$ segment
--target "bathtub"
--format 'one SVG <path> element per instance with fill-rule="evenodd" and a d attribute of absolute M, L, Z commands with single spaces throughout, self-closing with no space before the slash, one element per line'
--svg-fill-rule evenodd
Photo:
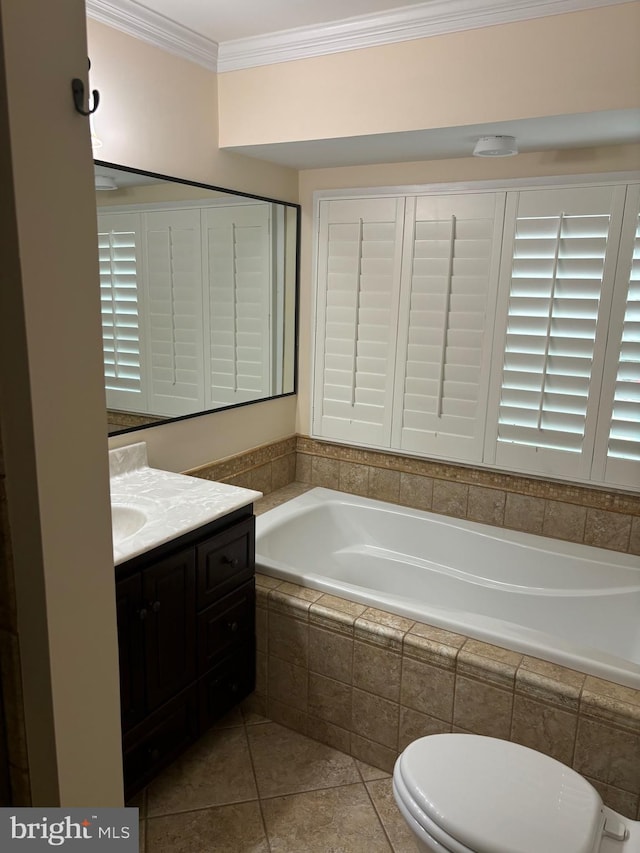
<path fill-rule="evenodd" d="M 256 571 L 322 591 L 499 646 L 559 664 L 633 688 L 640 689 L 640 559 L 634 556 L 434 514 L 317 487 L 257 517 L 256 521 Z"/>

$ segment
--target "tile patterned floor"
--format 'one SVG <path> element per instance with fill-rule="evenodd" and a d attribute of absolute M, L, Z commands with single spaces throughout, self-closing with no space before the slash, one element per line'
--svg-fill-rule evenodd
<path fill-rule="evenodd" d="M 416 853 L 417 848 L 393 800 L 390 775 L 259 716 L 237 709 L 209 732 L 130 803 L 140 809 L 140 853 Z"/>

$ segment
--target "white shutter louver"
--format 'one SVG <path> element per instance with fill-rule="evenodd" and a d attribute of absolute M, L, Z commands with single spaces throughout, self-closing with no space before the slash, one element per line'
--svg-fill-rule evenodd
<path fill-rule="evenodd" d="M 640 460 L 640 215 L 637 219 L 629 284 L 627 295 L 619 355 L 619 363 L 615 386 L 614 398 L 608 449 L 608 455 L 614 458 Z"/>
<path fill-rule="evenodd" d="M 612 289 L 617 240 L 610 241 L 610 225 L 620 206 L 610 188 L 596 190 L 590 189 L 533 191 L 513 195 L 516 200 L 510 258 L 504 258 L 509 287 L 498 415 L 496 461 L 551 473 L 582 474 L 590 467 L 604 347 L 596 347 L 596 337 L 603 312 L 606 316 Z"/>
<path fill-rule="evenodd" d="M 387 198 L 323 202 L 320 215 L 321 245 L 326 248 L 320 259 L 318 274 L 318 331 L 316 357 L 316 388 L 314 422 L 316 433 L 326 437 L 390 446 L 393 379 L 395 367 L 396 335 L 404 202 L 400 199 Z"/>
<path fill-rule="evenodd" d="M 210 339 L 204 343 L 209 355 L 205 382 L 208 396 L 207 407 L 214 407 L 253 400 L 271 395 L 271 356 L 272 288 L 270 230 L 270 205 L 262 204 L 227 206 L 203 211 L 203 242 L 205 250 L 205 307 L 210 319 Z"/>
<path fill-rule="evenodd" d="M 156 414 L 170 415 L 201 411 L 204 407 L 202 384 L 202 296 L 201 227 L 199 210 L 143 213 L 146 251 L 145 266 L 147 335 L 149 356 L 149 409 Z"/>
<path fill-rule="evenodd" d="M 616 485 L 639 487 L 640 483 L 640 213 L 640 184 L 628 187 L 622 231 L 604 374 L 603 387 L 599 410 L 597 451 L 594 458 L 594 477 Z"/>
<path fill-rule="evenodd" d="M 393 444 L 405 450 L 422 451 L 455 459 L 481 460 L 484 434 L 484 402 L 488 385 L 489 365 L 504 194 L 469 194 L 425 197 L 407 200 L 400 316 Z"/>
<path fill-rule="evenodd" d="M 107 406 L 112 409 L 143 412 L 147 411 L 147 403 L 143 373 L 143 359 L 141 347 L 139 276 L 140 272 L 139 241 L 140 231 L 140 218 L 137 213 L 123 214 L 103 214 L 98 216 L 99 272 L 104 365 Z"/>

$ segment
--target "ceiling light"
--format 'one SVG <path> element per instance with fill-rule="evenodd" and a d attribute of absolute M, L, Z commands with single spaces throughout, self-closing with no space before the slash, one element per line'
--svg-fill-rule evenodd
<path fill-rule="evenodd" d="M 95 189 L 101 191 L 117 190 L 118 186 L 113 178 L 109 176 L 99 175 L 95 175 Z"/>
<path fill-rule="evenodd" d="M 518 154 L 518 150 L 516 140 L 513 136 L 498 135 L 496 136 L 485 136 L 478 139 L 473 151 L 473 156 L 488 157 L 506 157 Z"/>

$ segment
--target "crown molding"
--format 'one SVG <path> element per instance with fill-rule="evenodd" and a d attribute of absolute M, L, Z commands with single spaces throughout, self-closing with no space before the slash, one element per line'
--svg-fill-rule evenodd
<path fill-rule="evenodd" d="M 218 71 L 225 72 L 301 59 L 472 29 L 514 22 L 611 5 L 618 5 L 626 0 L 429 0 L 423 3 L 387 12 L 356 17 L 336 22 L 287 30 L 265 35 L 221 42 L 219 46 Z"/>
<path fill-rule="evenodd" d="M 132 0 L 86 0 L 86 11 L 87 17 L 112 27 L 173 54 L 203 66 L 213 71 L 217 71 L 218 57 L 218 44 L 169 19 L 164 16 L 143 7 Z"/>
<path fill-rule="evenodd" d="M 350 18 L 336 22 L 281 31 L 265 35 L 216 43 L 132 0 L 86 0 L 86 16 L 216 72 L 224 72 L 301 59 L 455 32 L 624 3 L 630 0 L 433 0 L 391 11 Z"/>

